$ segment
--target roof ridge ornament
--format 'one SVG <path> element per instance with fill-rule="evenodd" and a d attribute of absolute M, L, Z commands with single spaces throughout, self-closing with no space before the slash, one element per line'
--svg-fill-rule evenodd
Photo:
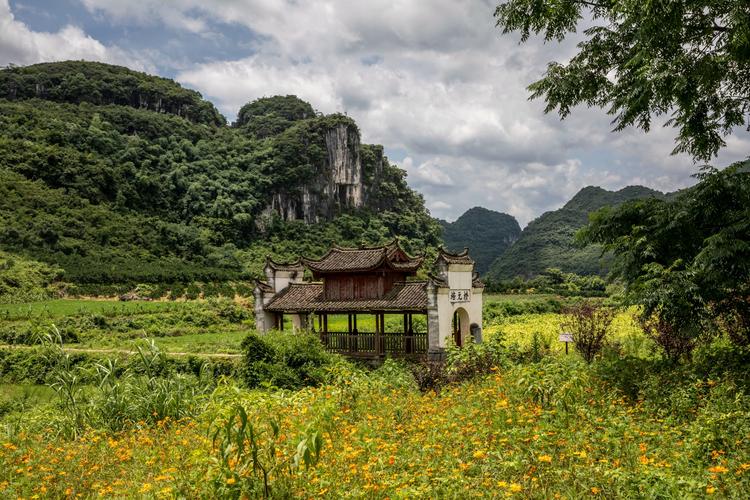
<path fill-rule="evenodd" d="M 297 258 L 295 261 L 287 262 L 281 262 L 275 261 L 271 255 L 267 253 L 266 258 L 266 266 L 270 266 L 274 270 L 304 270 L 304 265 L 301 258 Z"/>
<path fill-rule="evenodd" d="M 475 262 L 469 255 L 469 251 L 468 247 L 464 247 L 463 251 L 456 253 L 452 252 L 448 250 L 441 244 L 438 249 L 438 256 L 436 261 L 443 260 L 449 264 L 474 264 Z"/>

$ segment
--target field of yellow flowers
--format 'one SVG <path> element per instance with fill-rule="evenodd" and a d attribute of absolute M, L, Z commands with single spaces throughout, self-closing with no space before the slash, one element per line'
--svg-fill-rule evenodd
<path fill-rule="evenodd" d="M 408 366 L 390 360 L 373 372 L 341 360 L 330 367 L 326 385 L 298 390 L 246 390 L 232 377 L 221 380 L 213 390 L 195 391 L 187 418 L 148 418 L 149 414 L 115 432 L 86 427 L 73 438 L 66 429 L 60 401 L 42 402 L 10 418 L 0 418 L 0 498 L 251 498 L 267 496 L 277 498 L 441 498 L 502 497 L 527 498 L 746 498 L 750 487 L 750 402 L 737 378 L 710 371 L 732 364 L 697 352 L 694 364 L 709 368 L 668 367 L 655 357 L 629 311 L 616 317 L 612 332 L 615 348 L 589 366 L 571 351 L 567 357 L 557 337 L 561 330 L 559 314 L 522 314 L 497 319 L 485 329 L 487 339 L 501 339 L 509 353 L 537 351 L 538 357 L 512 356 L 473 379 L 421 393 Z M 138 398 L 136 382 L 120 393 L 108 378 L 111 403 L 127 406 L 129 398 Z M 182 398 L 192 386 L 183 384 Z M 719 346 L 710 356 L 724 353 Z"/>
<path fill-rule="evenodd" d="M 641 497 L 652 498 L 698 498 L 711 494 L 742 499 L 750 489 L 750 449 L 746 427 L 724 434 L 733 411 L 698 402 L 691 419 L 676 420 L 641 402 L 628 402 L 616 394 L 577 359 L 560 357 L 540 363 L 501 369 L 474 381 L 423 394 L 414 388 L 400 366 L 390 362 L 373 374 L 343 370 L 336 384 L 289 393 L 246 391 L 227 384 L 216 389 L 200 418 L 160 422 L 155 427 L 139 426 L 113 435 L 91 430 L 73 441 L 54 436 L 52 427 L 31 433 L 22 432 L 3 443 L 0 452 L 0 495 L 5 498 L 65 498 L 126 496 L 152 498 L 193 497 L 240 497 L 243 490 L 263 494 L 257 466 L 267 469 L 268 495 L 312 498 L 367 497 L 383 498 L 513 496 L 521 498 Z M 243 453 L 220 439 L 216 433 L 239 406 L 244 409 L 254 430 L 254 460 L 249 438 Z M 321 439 L 318 461 L 294 463 L 301 445 L 313 429 Z M 703 381 L 703 402 L 727 389 L 720 383 Z"/>

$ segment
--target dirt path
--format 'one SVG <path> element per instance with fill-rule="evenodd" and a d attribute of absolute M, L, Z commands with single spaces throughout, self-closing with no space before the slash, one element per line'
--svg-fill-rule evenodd
<path fill-rule="evenodd" d="M 66 352 L 74 353 L 78 352 L 83 353 L 114 354 L 132 355 L 137 354 L 137 351 L 118 349 L 79 348 L 65 347 L 62 349 Z M 200 353 L 163 351 L 164 354 L 170 356 L 192 356 L 204 358 L 241 358 L 243 354 L 231 353 Z M 0 344 L 0 348 L 17 349 L 31 349 L 36 346 L 5 344 Z"/>

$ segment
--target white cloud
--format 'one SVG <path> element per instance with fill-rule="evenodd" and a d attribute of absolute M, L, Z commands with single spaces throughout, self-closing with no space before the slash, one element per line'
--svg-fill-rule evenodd
<path fill-rule="evenodd" d="M 451 208 L 451 205 L 442 201 L 435 201 L 428 204 L 428 208 L 431 210 L 446 210 Z"/>
<path fill-rule="evenodd" d="M 143 64 L 116 47 L 109 47 L 84 33 L 79 27 L 68 25 L 54 33 L 32 31 L 23 23 L 16 20 L 10 8 L 8 0 L 0 0 L 0 66 L 4 66 L 10 63 L 23 65 L 41 62 L 84 59 L 109 62 L 128 65 L 136 69 L 146 69 Z"/>

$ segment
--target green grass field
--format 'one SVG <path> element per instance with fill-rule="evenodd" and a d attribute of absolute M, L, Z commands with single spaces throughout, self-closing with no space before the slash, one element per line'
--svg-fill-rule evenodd
<path fill-rule="evenodd" d="M 173 353 L 218 354 L 223 353 L 234 354 L 240 352 L 240 344 L 251 329 L 241 329 L 216 332 L 190 333 L 176 336 L 158 337 L 153 339 L 157 346 L 166 353 Z M 89 349 L 110 349 L 135 350 L 137 345 L 143 339 L 137 338 L 123 338 L 115 335 L 109 336 L 101 335 L 71 346 L 76 348 Z"/>
<path fill-rule="evenodd" d="M 212 353 L 237 353 L 242 339 L 248 333 L 254 330 L 254 323 L 250 315 L 250 306 L 232 306 L 243 310 L 244 317 L 239 321 L 231 321 L 216 314 L 217 303 L 206 301 L 143 301 L 123 302 L 107 300 L 61 299 L 33 303 L 0 305 L 0 333 L 33 327 L 37 333 L 51 330 L 53 325 L 61 329 L 67 328 L 77 335 L 78 341 L 70 344 L 78 348 L 132 350 L 139 339 L 154 338 L 157 344 L 167 352 Z M 561 330 L 557 312 L 565 305 L 564 300 L 552 295 L 516 295 L 488 294 L 484 297 L 485 309 L 485 336 L 503 332 L 508 341 L 527 346 L 535 334 L 556 353 L 565 349 L 556 339 Z M 620 314 L 614 326 L 618 340 L 637 343 L 638 330 L 626 314 Z M 348 331 L 348 319 L 346 315 L 329 315 L 328 325 L 329 331 Z M 358 330 L 362 332 L 375 332 L 375 315 L 362 314 L 357 317 Z M 386 331 L 399 332 L 403 330 L 403 316 L 399 314 L 386 314 Z M 426 332 L 426 315 L 413 315 L 413 325 L 416 332 Z M 285 315 L 285 330 L 292 330 L 291 318 Z M 314 328 L 318 330 L 317 318 L 314 318 Z"/>
<path fill-rule="evenodd" d="M 78 316 L 88 314 L 100 314 L 104 316 L 112 316 L 131 315 L 173 311 L 183 307 L 184 302 L 135 301 L 123 302 L 112 300 L 71 299 L 59 299 L 38 302 L 11 304 L 0 304 L 0 320 L 11 320 L 28 319 L 41 317 L 52 318 L 59 318 L 67 316 Z"/>
<path fill-rule="evenodd" d="M 203 353 L 237 353 L 242 340 L 254 327 L 250 307 L 226 300 L 220 301 L 152 302 L 146 301 L 123 302 L 99 300 L 70 300 L 65 299 L 40 302 L 0 306 L 0 343 L 31 345 L 37 339 L 58 330 L 63 335 L 65 344 L 78 349 L 98 349 L 133 350 L 137 341 L 152 338 L 166 352 Z"/>

